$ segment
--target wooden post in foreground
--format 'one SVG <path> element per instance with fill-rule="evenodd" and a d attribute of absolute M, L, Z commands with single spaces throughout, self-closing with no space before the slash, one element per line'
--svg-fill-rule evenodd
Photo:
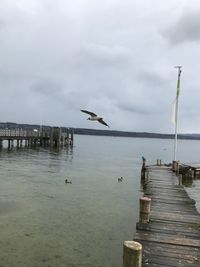
<path fill-rule="evenodd" d="M 151 205 L 151 199 L 147 197 L 140 197 L 140 223 L 145 223 L 149 222 L 150 209 Z"/>
<path fill-rule="evenodd" d="M 142 265 L 142 246 L 140 243 L 133 241 L 125 241 L 123 247 L 123 267 L 141 267 Z"/>

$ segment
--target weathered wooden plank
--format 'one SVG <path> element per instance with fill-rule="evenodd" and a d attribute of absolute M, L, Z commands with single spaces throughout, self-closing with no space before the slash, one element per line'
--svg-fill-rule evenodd
<path fill-rule="evenodd" d="M 156 202 L 156 201 L 160 203 L 174 204 L 179 205 L 186 205 L 186 204 L 190 205 L 194 205 L 196 202 L 193 200 L 184 198 L 180 199 L 173 197 L 175 198 L 166 198 L 158 196 L 154 196 L 154 202 Z"/>
<path fill-rule="evenodd" d="M 143 241 L 143 247 L 144 252 L 147 250 L 155 250 L 159 252 L 159 254 L 166 251 L 166 252 L 171 253 L 183 255 L 191 255 L 195 257 L 200 256 L 200 252 L 199 248 L 197 248 L 186 246 L 174 245 L 172 244 L 151 242 L 149 241 Z"/>
<path fill-rule="evenodd" d="M 173 236 L 175 235 L 170 235 L 159 233 L 153 232 L 149 233 L 147 232 L 137 231 L 135 236 L 134 240 L 148 240 L 152 242 L 163 243 L 173 244 L 175 245 L 188 246 L 200 248 L 200 240 L 193 239 L 181 237 Z"/>
<path fill-rule="evenodd" d="M 145 262 L 146 266 L 151 266 L 151 265 L 152 263 L 153 265 L 152 266 L 155 266 L 154 264 L 159 264 L 162 266 L 163 265 L 170 267 L 192 267 L 199 267 L 199 263 L 196 261 L 195 263 L 195 260 L 189 260 L 191 259 L 186 260 L 182 258 L 183 259 L 178 259 L 170 257 L 166 257 L 156 256 L 157 257 L 153 257 L 145 259 Z"/>
<path fill-rule="evenodd" d="M 181 207 L 179 204 L 179 206 L 167 203 L 161 203 L 152 201 L 152 206 L 151 204 L 152 210 L 163 210 L 167 212 L 169 211 L 170 212 L 175 213 L 173 212 L 178 212 L 184 214 L 188 214 L 189 217 L 190 213 L 192 215 L 198 214 L 198 213 L 195 206 L 185 206 L 181 205 Z"/>
<path fill-rule="evenodd" d="M 166 257 L 168 258 L 182 260 L 192 263 L 200 263 L 200 261 L 198 259 L 198 255 L 189 255 L 185 253 L 180 253 L 180 254 L 176 251 L 166 251 L 164 248 L 162 251 L 155 249 L 155 247 L 152 248 L 148 250 L 146 249 L 144 249 L 144 253 L 146 257 L 152 257 L 157 258 L 162 256 L 163 257 L 165 261 L 167 261 Z"/>
<path fill-rule="evenodd" d="M 150 215 L 151 220 L 158 220 L 169 221 L 180 222 L 193 223 L 200 224 L 200 218 L 199 216 L 191 215 L 187 216 L 186 214 L 175 214 L 170 212 L 166 212 L 162 211 L 163 212 L 152 211 Z"/>
<path fill-rule="evenodd" d="M 196 228 L 194 224 L 193 226 L 189 225 L 185 226 L 184 224 L 179 224 L 163 223 L 155 222 L 153 223 L 146 224 L 138 223 L 137 226 L 136 226 L 138 230 L 148 231 L 150 232 L 161 233 L 170 235 L 174 235 L 186 237 L 196 239 L 200 238 L 198 237 L 200 228 Z"/>
<path fill-rule="evenodd" d="M 151 193 L 153 197 L 155 194 L 155 196 L 159 194 L 160 197 L 165 197 L 176 196 L 176 198 L 180 199 L 184 198 L 188 198 L 188 194 L 185 191 L 181 190 L 183 191 L 171 190 L 172 189 L 166 190 L 161 190 L 161 188 L 157 188 L 159 189 L 150 187 L 148 188 L 151 189 Z"/>

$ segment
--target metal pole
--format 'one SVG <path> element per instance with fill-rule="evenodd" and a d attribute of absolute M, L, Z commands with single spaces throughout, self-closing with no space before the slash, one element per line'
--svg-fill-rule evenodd
<path fill-rule="evenodd" d="M 180 87 L 180 82 L 181 68 L 183 67 L 179 66 L 174 67 L 177 68 L 178 68 L 178 73 L 177 88 L 176 100 L 175 113 L 175 133 L 174 148 L 174 161 L 176 161 L 177 149 L 177 136 L 178 120 L 178 102 Z"/>

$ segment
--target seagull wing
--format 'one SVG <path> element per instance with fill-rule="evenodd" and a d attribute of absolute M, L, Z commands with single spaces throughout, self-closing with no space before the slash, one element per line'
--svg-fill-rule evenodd
<path fill-rule="evenodd" d="M 101 118 L 97 121 L 100 123 L 108 127 L 110 126 Z"/>
<path fill-rule="evenodd" d="M 88 114 L 93 117 L 98 116 L 94 113 L 86 110 L 80 110 L 83 112 L 87 114 Z"/>

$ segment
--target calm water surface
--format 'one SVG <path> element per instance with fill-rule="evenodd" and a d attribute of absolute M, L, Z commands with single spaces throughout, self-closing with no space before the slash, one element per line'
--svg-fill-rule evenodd
<path fill-rule="evenodd" d="M 135 232 L 135 225 L 138 220 L 138 201 L 140 194 L 140 179 L 141 157 L 145 155 L 148 164 L 153 163 L 159 158 L 168 163 L 172 161 L 173 149 L 173 140 L 84 136 L 79 136 L 75 135 L 75 147 L 58 151 L 41 148 L 35 149 L 22 149 L 10 151 L 3 149 L 0 153 L 0 252 L 0 267 L 7 267 L 57 267 L 73 267 L 77 266 L 98 267 L 122 267 L 122 245 L 124 240 L 131 240 Z M 179 141 L 178 148 L 178 158 L 183 162 L 198 162 L 200 141 Z M 195 180 L 193 184 L 189 184 L 187 189 L 190 194 L 199 201 L 197 205 L 200 209 L 199 202 L 200 180 Z M 125 177 L 123 183 L 118 183 L 117 178 L 121 176 Z M 65 178 L 72 180 L 72 184 L 65 184 Z"/>

